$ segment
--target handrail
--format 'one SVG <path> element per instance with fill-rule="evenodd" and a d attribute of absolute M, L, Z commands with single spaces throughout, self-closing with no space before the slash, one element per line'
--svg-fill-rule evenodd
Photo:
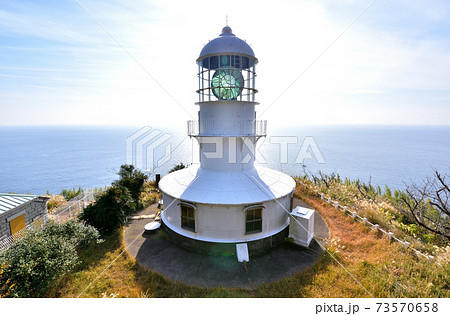
<path fill-rule="evenodd" d="M 267 120 L 229 121 L 216 120 L 200 121 L 195 121 L 191 120 L 187 122 L 188 135 L 196 137 L 199 136 L 207 136 L 230 137 L 243 137 L 247 136 L 264 137 L 267 135 Z"/>

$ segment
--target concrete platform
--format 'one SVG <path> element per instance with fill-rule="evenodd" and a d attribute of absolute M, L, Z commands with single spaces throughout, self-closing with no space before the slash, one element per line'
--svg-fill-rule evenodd
<path fill-rule="evenodd" d="M 232 287 L 251 288 L 260 284 L 274 282 L 293 275 L 309 267 L 319 259 L 323 252 L 317 241 L 323 244 L 329 237 L 329 230 L 323 218 L 316 211 L 315 220 L 315 238 L 308 249 L 288 242 L 284 242 L 260 255 L 250 258 L 250 262 L 246 263 L 246 267 L 233 256 L 226 257 L 202 254 L 186 250 L 174 244 L 165 238 L 165 232 L 161 230 L 151 234 L 144 234 L 144 226 L 152 220 L 145 219 L 135 220 L 130 220 L 124 233 L 124 241 L 130 255 L 136 258 L 140 264 L 162 274 L 170 280 L 207 287 Z M 156 203 L 148 208 L 133 215 L 150 214 L 158 211 Z M 294 206 L 308 206 L 302 201 L 295 199 Z"/>

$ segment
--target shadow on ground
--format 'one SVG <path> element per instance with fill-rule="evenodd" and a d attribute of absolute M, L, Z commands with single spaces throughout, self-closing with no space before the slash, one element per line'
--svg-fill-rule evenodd
<path fill-rule="evenodd" d="M 314 264 L 322 256 L 323 250 L 315 239 L 308 248 L 301 247 L 288 242 L 284 242 L 260 255 L 252 257 L 246 266 L 238 262 L 235 256 L 217 256 L 198 253 L 181 248 L 166 239 L 164 231 L 160 230 L 152 234 L 143 234 L 145 224 L 149 222 L 148 220 L 131 220 L 125 230 L 124 241 L 130 255 L 136 258 L 140 265 L 162 274 L 166 278 L 172 281 L 178 281 L 186 284 L 207 287 L 244 288 L 251 289 L 256 286 L 266 283 L 275 282 L 294 275 L 299 272 L 303 271 Z M 319 242 L 328 239 L 329 231 L 322 217 L 316 211 L 315 224 L 315 234 Z M 305 205 L 301 201 L 296 199 L 294 205 Z M 145 212 L 149 212 L 148 208 Z"/>

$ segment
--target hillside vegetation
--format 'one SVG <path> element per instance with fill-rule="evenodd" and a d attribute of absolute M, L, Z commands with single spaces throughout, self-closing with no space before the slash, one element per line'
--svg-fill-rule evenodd
<path fill-rule="evenodd" d="M 431 236 L 403 217 L 381 191 L 371 196 L 364 196 L 351 181 L 334 180 L 326 185 L 316 180 L 316 186 L 344 204 L 357 209 L 360 214 L 389 231 L 394 232 L 397 237 L 410 241 L 414 247 L 435 257 L 435 262 L 431 263 L 415 255 L 399 243 L 391 243 L 386 237 L 345 215 L 320 199 L 314 191 L 298 182 L 295 195 L 310 205 L 324 217 L 331 231 L 331 239 L 322 258 L 315 265 L 304 271 L 281 281 L 262 285 L 250 290 L 239 288 L 228 289 L 222 288 L 203 288 L 170 281 L 156 272 L 140 266 L 125 250 L 122 239 L 124 230 L 120 229 L 104 238 L 104 243 L 90 247 L 80 254 L 81 264 L 73 271 L 68 273 L 46 295 L 50 297 L 241 297 L 431 297 L 450 297 L 450 248 L 445 241 L 437 236 Z M 302 179 L 303 183 L 314 184 L 312 180 Z M 149 184 L 145 184 L 148 192 L 153 192 Z"/>

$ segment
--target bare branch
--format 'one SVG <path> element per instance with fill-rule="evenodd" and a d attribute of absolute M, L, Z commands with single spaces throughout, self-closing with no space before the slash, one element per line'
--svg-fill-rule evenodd
<path fill-rule="evenodd" d="M 401 196 L 399 200 L 406 207 L 406 213 L 409 213 L 417 224 L 432 232 L 450 239 L 450 218 L 449 197 L 450 193 L 449 186 L 446 182 L 446 175 L 442 175 L 436 170 L 433 178 L 427 178 L 420 187 L 414 183 L 407 185 L 405 196 Z"/>

